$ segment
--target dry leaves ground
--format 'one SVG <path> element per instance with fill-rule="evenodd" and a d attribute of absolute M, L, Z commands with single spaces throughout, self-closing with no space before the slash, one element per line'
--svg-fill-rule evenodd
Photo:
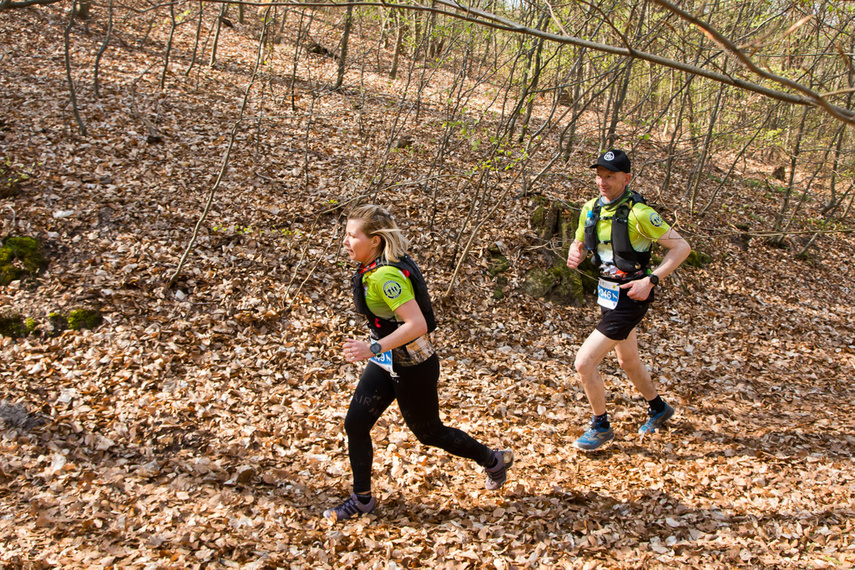
<path fill-rule="evenodd" d="M 487 443 L 514 448 L 518 461 L 504 490 L 489 494 L 475 465 L 418 444 L 392 408 L 375 428 L 377 515 L 332 527 L 319 514 L 351 491 L 342 421 L 360 367 L 347 364 L 337 349 L 344 338 L 364 333 L 351 308 L 346 260 L 340 253 L 340 204 L 364 192 L 380 171 L 391 185 L 372 198 L 390 205 L 406 230 L 437 297 L 451 280 L 454 240 L 472 199 L 451 175 L 429 193 L 418 183 L 443 128 L 436 96 L 448 77 L 434 77 L 419 126 L 407 124 L 416 142 L 407 152 L 385 153 L 404 84 L 365 69 L 350 69 L 343 94 L 318 89 L 335 75 L 335 61 L 301 54 L 293 93 L 283 77 L 293 63 L 293 44 L 285 40 L 256 84 L 213 208 L 174 288 L 167 287 L 216 178 L 254 64 L 256 28 L 248 24 L 224 31 L 215 69 L 199 64 L 187 77 L 194 29 L 180 27 L 164 91 L 158 83 L 168 28 L 157 25 L 146 38 L 148 17 L 126 15 L 100 65 L 101 97 L 93 94 L 93 61 L 105 33 L 104 13 L 73 31 L 71 59 L 87 136 L 79 135 L 70 110 L 61 41 L 67 13 L 57 6 L 2 13 L 0 20 L 3 156 L 29 178 L 19 196 L 3 199 L 3 234 L 40 236 L 53 260 L 37 282 L 16 282 L 0 291 L 3 306 L 45 323 L 50 312 L 100 305 L 107 321 L 95 330 L 0 341 L 4 430 L 0 439 L 0 565 L 5 568 L 334 568 L 850 567 L 855 561 L 853 536 L 855 313 L 848 260 L 854 244 L 850 233 L 823 235 L 805 262 L 734 229 L 745 218 L 721 209 L 680 226 L 681 233 L 715 260 L 703 269 L 683 268 L 666 283 L 640 334 L 642 349 L 666 397 L 679 410 L 671 428 L 643 442 L 635 435 L 645 408 L 611 358 L 604 367 L 618 439 L 602 452 L 584 456 L 572 448 L 590 413 L 571 369 L 573 354 L 596 321 L 594 300 L 579 308 L 557 307 L 525 296 L 520 287 L 525 272 L 543 261 L 528 220 L 535 203 L 513 191 L 483 230 L 448 299 L 438 302 L 444 418 Z M 596 150 L 586 144 L 539 191 L 546 196 L 578 201 L 592 193 L 587 163 Z M 750 207 L 752 230 L 766 230 L 779 202 L 736 186 L 727 188 L 721 202 Z M 505 299 L 495 300 L 485 250 L 499 240 L 512 259 Z M 636 189 L 657 191 L 657 147 L 637 148 L 636 161 L 650 161 Z M 472 168 L 463 150 L 448 155 L 447 174 Z M 681 193 L 658 197 L 672 211 L 687 210 Z M 150 145 L 142 116 L 156 126 L 164 142 Z M 357 53 L 375 48 L 357 35 Z"/>

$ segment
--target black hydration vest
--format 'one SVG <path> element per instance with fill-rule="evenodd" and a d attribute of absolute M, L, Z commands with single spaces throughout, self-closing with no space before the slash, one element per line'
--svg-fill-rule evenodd
<path fill-rule="evenodd" d="M 401 323 L 397 321 L 384 319 L 373 314 L 368 307 L 365 297 L 365 291 L 362 281 L 363 275 L 368 271 L 383 266 L 389 265 L 400 269 L 413 285 L 415 298 L 424 317 L 428 328 L 428 332 L 433 332 L 436 328 L 436 323 L 429 294 L 425 280 L 417 265 L 408 255 L 404 255 L 398 262 L 390 262 L 383 258 L 379 258 L 369 266 L 360 268 L 353 276 L 352 280 L 354 301 L 357 312 L 366 316 L 368 320 L 369 327 L 377 338 L 384 338 L 396 330 Z"/>
<path fill-rule="evenodd" d="M 597 224 L 600 219 L 601 199 L 597 199 L 585 222 L 584 235 L 584 243 L 586 249 L 593 252 L 592 263 L 595 267 L 599 267 L 602 262 L 597 250 L 599 243 L 611 244 L 615 265 L 618 269 L 627 273 L 632 273 L 645 269 L 649 262 L 651 257 L 650 251 L 640 252 L 633 249 L 629 236 L 628 220 L 632 207 L 637 203 L 647 203 L 641 195 L 634 191 L 627 190 L 621 198 L 619 203 L 612 216 L 610 241 L 599 242 L 597 230 Z M 606 220 L 611 219 L 604 216 L 602 219 Z"/>

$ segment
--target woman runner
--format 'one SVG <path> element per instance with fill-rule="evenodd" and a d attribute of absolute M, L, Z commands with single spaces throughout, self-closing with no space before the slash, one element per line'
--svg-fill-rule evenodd
<path fill-rule="evenodd" d="M 334 522 L 372 512 L 377 504 L 370 488 L 373 452 L 370 430 L 389 405 L 396 400 L 405 422 L 421 443 L 442 449 L 454 455 L 473 460 L 485 469 L 487 490 L 496 490 L 504 484 L 514 459 L 511 450 L 494 450 L 480 443 L 462 431 L 443 424 L 439 416 L 437 385 L 440 371 L 439 361 L 428 336 L 436 327 L 428 292 L 419 268 L 406 253 L 408 242 L 389 213 L 383 208 L 371 204 L 354 208 L 348 216 L 344 244 L 350 258 L 360 264 L 352 280 L 356 310 L 367 317 L 371 334 L 370 342 L 349 338 L 343 345 L 344 355 L 349 362 L 358 362 L 370 359 L 354 392 L 345 420 L 349 456 L 353 477 L 353 494 L 341 504 L 324 512 L 324 517 Z"/>

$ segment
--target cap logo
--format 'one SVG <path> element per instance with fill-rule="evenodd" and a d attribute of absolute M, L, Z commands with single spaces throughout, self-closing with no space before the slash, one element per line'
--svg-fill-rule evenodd
<path fill-rule="evenodd" d="M 610 162 L 614 160 L 615 156 L 613 152 L 609 151 L 603 157 L 605 161 L 609 161 Z"/>

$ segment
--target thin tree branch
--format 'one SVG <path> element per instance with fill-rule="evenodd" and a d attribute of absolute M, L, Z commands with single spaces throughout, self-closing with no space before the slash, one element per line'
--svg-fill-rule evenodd
<path fill-rule="evenodd" d="M 87 132 L 86 127 L 80 116 L 78 107 L 74 83 L 71 71 L 70 52 L 70 32 L 74 22 L 75 13 L 74 0 L 72 0 L 69 20 L 67 25 L 64 30 L 64 56 L 67 79 L 69 88 L 73 114 L 78 125 L 81 135 L 86 136 Z"/>
<path fill-rule="evenodd" d="M 250 91 L 255 81 L 260 64 L 263 58 L 263 51 L 265 43 L 266 26 L 261 34 L 254 70 L 245 91 L 238 117 L 233 126 L 228 144 L 219 173 L 214 185 L 211 189 L 203 212 L 196 224 L 190 240 L 174 272 L 167 283 L 167 287 L 171 287 L 177 279 L 198 237 L 200 228 L 206 219 L 212 205 L 215 194 L 225 174 L 229 161 L 230 154 L 234 144 L 238 128 L 241 122 L 248 103 Z"/>
<path fill-rule="evenodd" d="M 777 31 L 776 29 L 761 37 L 756 39 L 749 43 L 738 47 L 740 50 L 749 49 L 755 49 L 767 45 L 765 40 Z M 783 33 L 780 39 L 783 39 L 795 31 L 815 17 L 813 15 L 809 15 L 802 18 L 801 20 L 794 24 Z"/>

